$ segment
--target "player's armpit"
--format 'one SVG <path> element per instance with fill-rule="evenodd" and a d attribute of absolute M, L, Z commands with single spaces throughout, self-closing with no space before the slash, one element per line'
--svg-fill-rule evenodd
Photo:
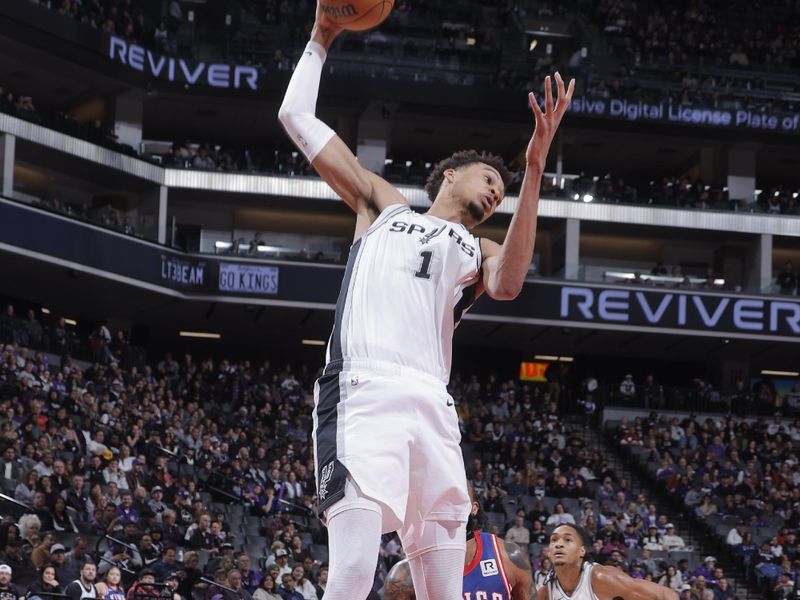
<path fill-rule="evenodd" d="M 502 554 L 503 564 L 506 565 L 511 580 L 512 592 L 511 596 L 512 600 L 529 600 L 534 597 L 534 589 L 530 562 L 527 556 L 516 543 L 503 541 Z"/>
<path fill-rule="evenodd" d="M 618 597 L 628 600 L 677 600 L 677 593 L 671 589 L 646 580 L 633 579 L 621 570 L 615 567 L 597 566 L 592 572 L 592 587 L 594 592 L 600 600 L 611 600 Z"/>
<path fill-rule="evenodd" d="M 415 596 L 410 568 L 407 561 L 403 560 L 398 563 L 390 570 L 384 583 L 383 593 L 384 600 L 414 600 Z"/>

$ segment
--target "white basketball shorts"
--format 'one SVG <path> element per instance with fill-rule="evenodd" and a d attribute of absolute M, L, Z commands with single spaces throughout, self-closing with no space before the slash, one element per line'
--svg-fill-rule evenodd
<path fill-rule="evenodd" d="M 359 361 L 346 360 L 331 362 L 315 385 L 314 442 L 317 489 L 320 515 L 329 518 L 341 508 L 348 473 L 364 496 L 383 505 L 383 533 L 398 530 L 408 538 L 413 538 L 414 531 L 426 520 L 467 522 L 471 506 L 467 491 L 457 414 L 453 401 L 441 380 L 417 370 L 379 361 Z"/>

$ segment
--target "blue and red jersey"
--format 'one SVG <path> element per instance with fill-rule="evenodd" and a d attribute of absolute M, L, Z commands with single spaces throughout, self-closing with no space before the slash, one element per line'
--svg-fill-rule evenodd
<path fill-rule="evenodd" d="M 471 562 L 464 568 L 463 595 L 463 600 L 511 600 L 511 590 L 501 557 L 500 546 L 502 541 L 492 534 L 476 531 L 474 537 L 476 544 L 476 552 Z"/>

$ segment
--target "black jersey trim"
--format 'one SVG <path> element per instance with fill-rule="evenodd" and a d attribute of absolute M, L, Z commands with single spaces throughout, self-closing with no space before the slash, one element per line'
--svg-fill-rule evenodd
<path fill-rule="evenodd" d="M 477 287 L 477 282 L 464 288 L 461 298 L 454 308 L 454 325 L 458 325 L 464 312 L 475 302 Z"/>
<path fill-rule="evenodd" d="M 362 245 L 363 237 L 354 243 L 350 250 L 346 268 L 336 305 L 335 314 L 335 318 L 331 341 L 329 357 L 331 361 L 343 358 L 342 339 L 342 321 L 349 289 L 357 261 Z"/>
<path fill-rule="evenodd" d="M 317 446 L 316 450 L 317 462 L 316 483 L 318 498 L 318 513 L 323 520 L 325 510 L 343 497 L 348 471 L 346 467 L 338 460 L 337 452 L 338 420 L 338 406 L 342 399 L 340 380 L 340 369 L 334 369 L 331 373 L 326 373 L 317 381 L 318 389 L 317 404 L 315 408 L 317 415 L 317 425 L 316 434 Z"/>

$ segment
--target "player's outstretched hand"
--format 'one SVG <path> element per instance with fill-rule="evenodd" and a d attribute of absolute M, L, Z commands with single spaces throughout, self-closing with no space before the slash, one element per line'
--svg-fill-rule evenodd
<path fill-rule="evenodd" d="M 551 80 L 550 76 L 545 77 L 544 92 L 544 111 L 539 105 L 533 93 L 529 92 L 529 101 L 535 117 L 535 129 L 526 152 L 527 163 L 528 167 L 538 167 L 540 172 L 544 172 L 545 164 L 550 145 L 557 129 L 571 101 L 574 90 L 575 80 L 571 79 L 566 91 L 564 81 L 557 71 L 555 77 L 558 95 L 555 106 L 553 102 Z"/>
<path fill-rule="evenodd" d="M 335 38 L 344 30 L 326 15 L 321 8 L 318 0 L 317 3 L 314 28 L 312 32 L 312 39 L 316 39 L 318 35 L 321 39 L 317 40 L 327 49 Z"/>

